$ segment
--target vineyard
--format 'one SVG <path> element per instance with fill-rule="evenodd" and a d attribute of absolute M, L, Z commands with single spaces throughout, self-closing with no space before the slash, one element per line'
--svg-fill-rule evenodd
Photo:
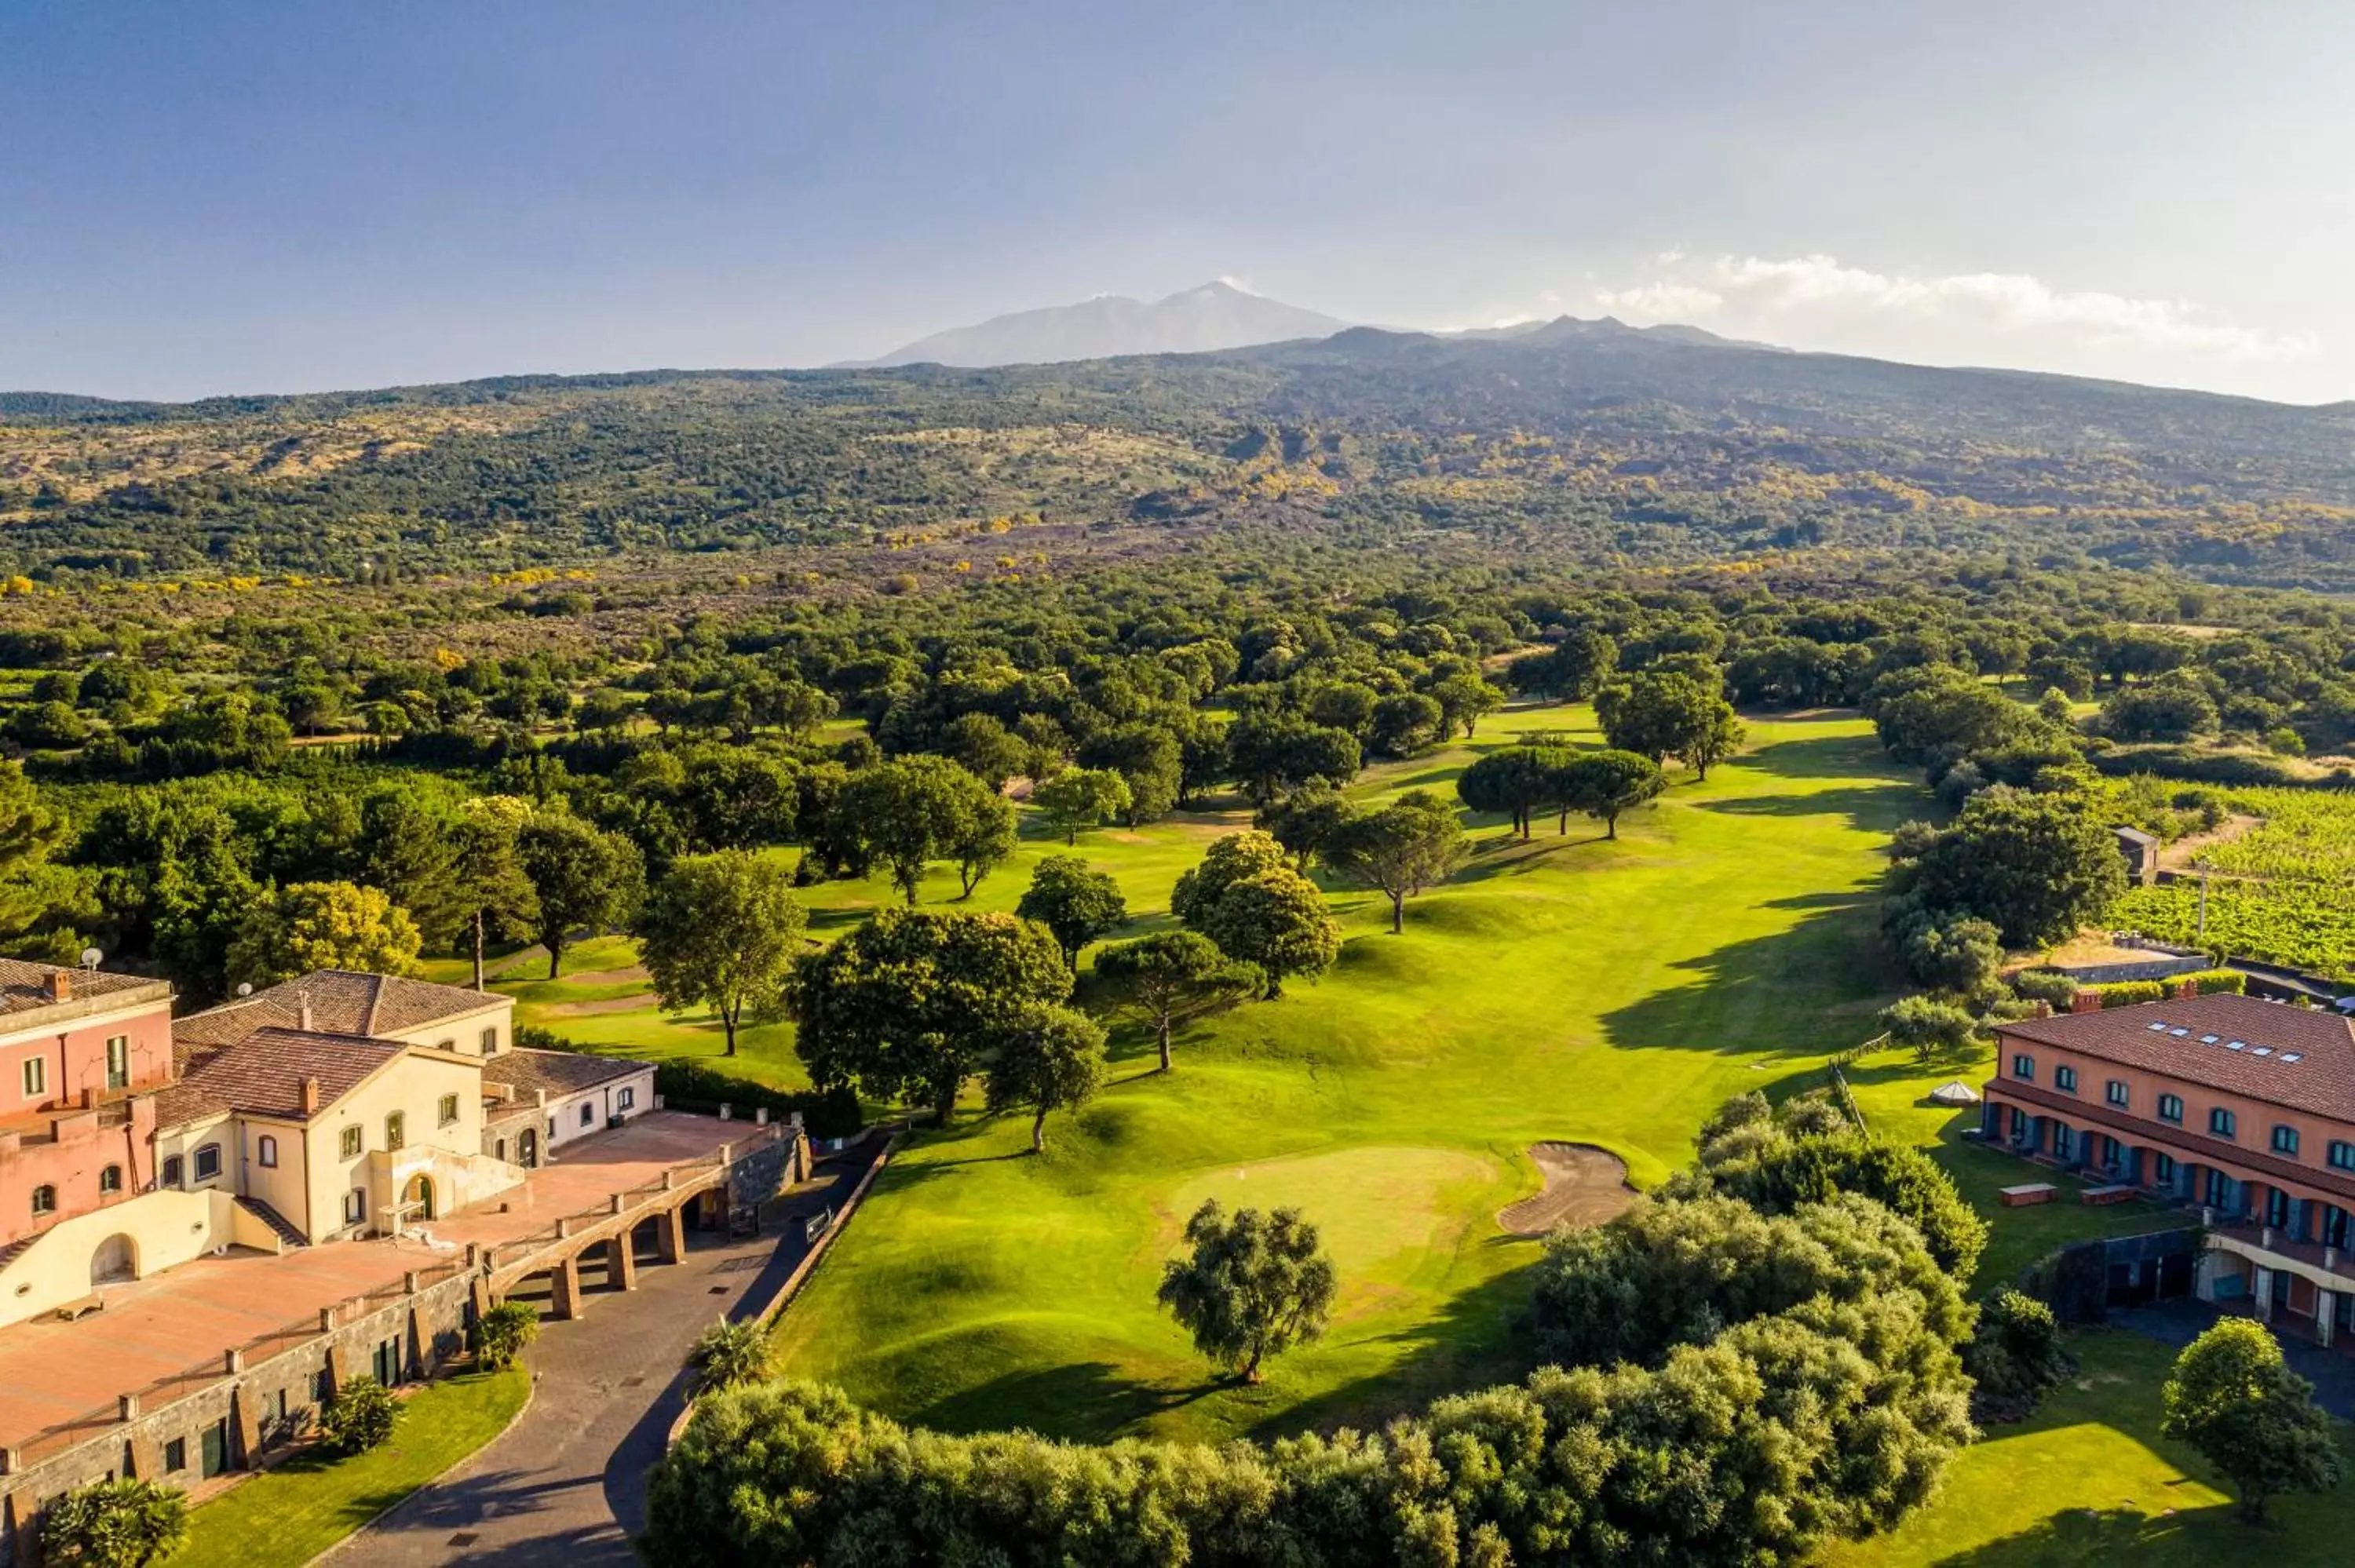
<path fill-rule="evenodd" d="M 2162 940 L 2193 942 L 2236 956 L 2355 980 L 2355 796 L 2314 790 L 2252 789 L 2230 792 L 2231 809 L 2264 820 L 2242 834 L 2205 847 L 2196 863 L 2211 871 L 2204 937 L 2200 935 L 2198 885 L 2189 880 L 2164 886 L 2130 889 L 2112 908 L 2108 919 L 2114 927 L 2138 930 Z"/>

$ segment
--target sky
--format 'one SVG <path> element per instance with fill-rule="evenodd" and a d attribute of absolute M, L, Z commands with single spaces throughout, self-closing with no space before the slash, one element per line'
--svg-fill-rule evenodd
<path fill-rule="evenodd" d="M 1114 292 L 1152 298 L 1220 277 L 1351 321 L 1436 330 L 1565 313 L 1692 324 L 1802 348 L 2095 375 L 2313 403 L 2355 397 L 2355 7 L 2339 0 L 1983 0 L 1881 4 L 1316 0 L 966 4 L 535 0 L 357 6 L 248 0 L 0 1 L 0 387 L 155 397 L 357 387 L 513 373 L 826 364 L 1003 312 Z"/>

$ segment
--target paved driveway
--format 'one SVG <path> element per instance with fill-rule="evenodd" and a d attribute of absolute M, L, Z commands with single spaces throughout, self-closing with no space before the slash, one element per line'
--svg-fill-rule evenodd
<path fill-rule="evenodd" d="M 692 1340 L 716 1318 L 744 1316 L 747 1300 L 765 1301 L 805 1253 L 800 1219 L 825 1204 L 839 1205 L 884 1140 L 878 1137 L 849 1159 L 823 1163 L 816 1173 L 825 1181 L 788 1199 L 783 1218 L 759 1238 L 693 1246 L 681 1266 L 641 1266 L 636 1292 L 590 1292 L 582 1319 L 546 1324 L 527 1359 L 535 1378 L 533 1401 L 515 1426 L 457 1468 L 322 1559 L 335 1568 L 451 1564 L 561 1565 L 565 1568 L 630 1568 L 638 1561 L 629 1541 L 644 1525 L 645 1480 L 685 1402 L 680 1365 Z"/>

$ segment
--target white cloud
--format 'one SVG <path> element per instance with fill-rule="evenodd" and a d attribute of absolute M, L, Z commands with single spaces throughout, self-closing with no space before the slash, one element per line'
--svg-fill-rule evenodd
<path fill-rule="evenodd" d="M 1705 315 L 1736 318 L 1743 330 L 1803 345 L 1855 346 L 1859 339 L 1885 353 L 1966 354 L 1991 337 L 2013 340 L 2039 358 L 2083 351 L 2258 363 L 2308 358 L 2320 351 L 2317 339 L 2221 322 L 2189 302 L 2057 288 L 2030 274 L 1989 272 L 1922 276 L 1875 272 L 1820 253 L 1782 260 L 1726 256 L 1705 267 L 1687 264 L 1673 250 L 1661 257 L 1663 274 L 1626 287 L 1596 289 L 1593 298 L 1605 309 L 1643 322 L 1686 320 Z"/>

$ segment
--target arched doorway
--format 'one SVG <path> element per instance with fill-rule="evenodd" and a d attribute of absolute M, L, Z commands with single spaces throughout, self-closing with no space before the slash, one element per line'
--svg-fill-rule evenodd
<path fill-rule="evenodd" d="M 428 1176 L 421 1172 L 411 1177 L 402 1191 L 403 1219 L 408 1223 L 436 1219 L 435 1196 L 432 1183 Z"/>
<path fill-rule="evenodd" d="M 136 1245 L 128 1234 L 117 1234 L 103 1240 L 93 1252 L 89 1277 L 93 1286 L 127 1282 L 138 1278 Z"/>
<path fill-rule="evenodd" d="M 537 1129 L 526 1129 L 520 1135 L 518 1140 L 518 1163 L 525 1169 L 536 1169 L 538 1165 L 538 1135 Z"/>

